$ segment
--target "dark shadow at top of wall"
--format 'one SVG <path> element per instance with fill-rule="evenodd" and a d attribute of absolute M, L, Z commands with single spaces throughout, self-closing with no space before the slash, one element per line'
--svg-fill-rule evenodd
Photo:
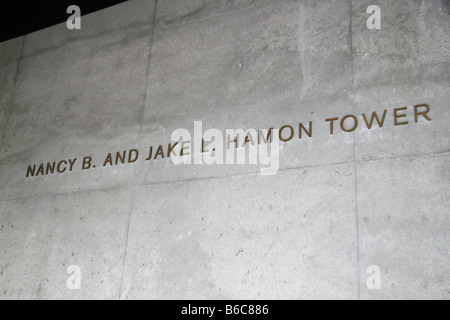
<path fill-rule="evenodd" d="M 6 41 L 15 38 L 64 22 L 69 18 L 70 14 L 67 14 L 67 8 L 71 5 L 76 5 L 80 7 L 81 11 L 81 15 L 85 15 L 97 11 L 101 10 L 114 5 L 128 1 L 129 0 L 62 0 L 54 1 L 56 0 L 34 1 L 34 2 L 19 0 L 2 1 L 0 5 L 0 42 Z"/>

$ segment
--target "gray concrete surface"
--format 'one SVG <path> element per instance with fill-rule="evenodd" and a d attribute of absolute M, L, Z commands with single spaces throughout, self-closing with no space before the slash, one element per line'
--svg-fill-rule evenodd
<path fill-rule="evenodd" d="M 0 44 L 0 299 L 158 299 L 162 298 L 223 299 L 253 298 L 258 299 L 450 299 L 449 153 L 449 92 L 450 6 L 446 0 L 384 0 L 380 1 L 272 0 L 135 0 L 82 17 L 82 30 L 67 30 L 65 23 Z M 258 129 L 313 122 L 313 136 L 281 143 L 280 173 L 265 178 L 254 165 L 197 165 L 175 166 L 167 158 L 149 162 L 142 159 L 150 146 L 168 145 L 172 131 L 178 128 L 192 129 L 194 120 L 203 121 L 203 129 Z M 73 172 L 30 178 L 25 177 L 28 165 L 78 158 Z M 142 158 L 135 163 L 102 168 L 106 153 L 139 148 Z M 337 122 L 333 136 L 325 119 L 355 115 L 359 124 L 355 132 L 343 132 Z M 366 25 L 368 5 L 379 4 L 382 15 L 382 30 L 369 30 Z M 81 290 L 69 290 L 66 285 L 68 266 L 81 267 Z M 371 291 L 366 285 L 369 265 L 381 268 L 381 289 Z M 384 127 L 368 129 L 361 114 L 382 113 L 387 110 Z M 422 116 L 415 122 L 414 105 L 430 104 L 429 121 Z M 393 109 L 407 106 L 404 126 L 395 126 Z M 80 170 L 82 158 L 92 156 L 96 169 Z"/>

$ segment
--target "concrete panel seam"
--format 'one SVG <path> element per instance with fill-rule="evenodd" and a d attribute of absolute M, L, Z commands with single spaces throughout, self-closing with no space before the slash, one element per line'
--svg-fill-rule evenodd
<path fill-rule="evenodd" d="M 106 36 L 111 35 L 117 33 L 117 30 L 113 30 L 109 31 L 105 31 L 95 35 L 89 36 L 79 36 L 76 38 L 70 38 L 57 45 L 52 46 L 44 48 L 38 49 L 35 51 L 23 56 L 23 59 L 27 59 L 48 53 L 57 50 L 63 49 L 66 45 L 75 43 L 80 41 L 93 40 Z M 145 32 L 142 32 L 142 34 L 140 33 L 136 36 L 129 38 L 124 38 L 120 40 L 112 42 L 107 46 L 113 46 L 122 43 L 126 41 L 136 40 L 145 37 Z M 148 24 L 145 23 L 135 23 L 128 25 L 128 28 L 144 27 Z"/>
<path fill-rule="evenodd" d="M 0 149 L 3 148 L 3 141 L 6 137 L 6 134 L 10 117 L 12 112 L 12 103 L 14 98 L 14 94 L 16 86 L 18 79 L 22 57 L 24 50 L 26 36 L 23 36 L 21 48 L 19 57 L 17 62 L 17 66 L 15 72 L 13 83 L 13 87 L 12 87 L 10 96 L 8 100 L 8 105 L 6 109 L 4 128 L 2 128 L 0 144 Z"/>
<path fill-rule="evenodd" d="M 425 158 L 430 157 L 430 158 L 450 155 L 450 151 L 442 151 L 440 152 L 435 152 L 427 153 L 412 155 L 405 155 L 393 157 L 388 157 L 372 159 L 362 160 L 357 161 L 357 164 L 362 164 L 375 162 L 392 161 L 407 159 L 412 159 Z"/>
<path fill-rule="evenodd" d="M 125 270 L 126 261 L 128 250 L 129 234 L 134 204 L 134 192 L 132 192 L 130 199 L 130 205 L 128 221 L 126 228 L 125 239 L 125 243 L 123 257 L 121 274 L 120 285 L 118 295 L 118 300 L 120 300 L 122 295 L 123 287 L 123 283 L 125 274 L 124 270 Z"/>
<path fill-rule="evenodd" d="M 220 18 L 230 14 L 231 13 L 238 10 L 241 12 L 249 11 L 253 9 L 252 7 L 248 7 L 244 8 L 236 8 L 226 11 L 219 13 L 212 13 L 205 17 L 194 19 L 196 18 L 188 19 L 192 16 L 199 11 L 203 9 L 201 8 L 197 9 L 193 12 L 187 14 L 183 16 L 177 17 L 170 20 L 166 20 L 162 19 L 159 23 L 163 28 L 168 28 L 172 27 L 174 28 L 178 27 L 182 25 L 187 25 L 196 23 L 200 23 L 211 20 Z"/>
<path fill-rule="evenodd" d="M 64 193 L 60 193 L 43 195 L 38 195 L 27 197 L 20 197 L 5 199 L 0 200 L 0 202 L 14 202 L 26 200 L 35 200 L 43 198 L 58 197 L 72 195 L 78 195 L 86 193 L 92 194 L 93 193 L 101 193 L 115 191 L 124 190 L 122 191 L 127 191 L 132 187 L 129 185 L 125 185 L 123 186 L 119 186 L 107 188 L 97 189 L 78 190 L 76 191 Z"/>
<path fill-rule="evenodd" d="M 143 128 L 144 122 L 144 117 L 146 105 L 148 94 L 147 92 L 149 84 L 149 80 L 150 72 L 152 57 L 153 44 L 154 40 L 156 23 L 156 16 L 157 12 L 158 0 L 155 0 L 155 3 L 153 15 L 152 28 L 150 37 L 148 61 L 147 60 L 146 72 L 145 89 L 143 103 L 140 110 L 139 109 L 140 117 L 140 125 L 139 123 L 140 128 L 139 133 L 141 133 Z"/>
<path fill-rule="evenodd" d="M 144 118 L 145 110 L 147 99 L 147 93 L 149 82 L 153 43 L 154 39 L 155 31 L 157 10 L 158 4 L 158 0 L 155 0 L 153 15 L 152 27 L 149 46 L 148 50 L 148 59 L 146 69 L 145 89 L 144 94 L 143 102 L 141 107 L 139 111 L 140 115 L 139 134 L 141 133 L 144 125 Z M 134 192 L 132 192 L 131 197 L 129 214 L 126 234 L 124 251 L 123 258 L 121 275 L 120 284 L 118 295 L 118 300 L 122 298 L 126 262 L 128 250 L 129 234 L 134 204 Z M 136 182 L 136 166 L 133 171 L 133 181 Z"/>
<path fill-rule="evenodd" d="M 257 172 L 249 174 L 242 174 L 223 176 L 213 176 L 201 178 L 194 178 L 160 182 L 136 184 L 119 186 L 109 188 L 80 190 L 71 192 L 55 194 L 52 196 L 60 196 L 78 194 L 97 192 L 114 191 L 120 190 L 122 189 L 126 191 L 133 187 L 141 187 L 150 186 L 171 184 L 191 182 L 210 180 L 247 177 L 256 177 L 261 175 Z M 390 157 L 366 160 L 352 161 L 339 162 L 327 164 L 293 167 L 280 169 L 279 172 L 291 171 L 296 170 L 322 168 L 332 166 L 346 165 L 357 164 L 355 165 L 383 161 L 392 161 L 408 159 L 430 158 L 450 155 L 450 151 L 446 151 L 437 153 L 436 152 L 413 155 Z M 11 198 L 2 200 L 6 202 L 33 199 L 37 199 L 50 196 L 48 195 L 38 195 L 36 196 Z"/>
<path fill-rule="evenodd" d="M 356 268 L 357 272 L 357 290 L 358 300 L 361 300 L 360 275 L 360 252 L 359 229 L 359 225 L 358 202 L 358 191 L 357 168 L 356 153 L 355 148 L 356 148 L 355 144 L 355 140 L 353 144 L 354 167 L 354 192 L 355 192 L 354 196 L 355 206 L 354 204 L 355 214 L 355 220 L 356 242 L 356 258 L 357 264 Z"/>
<path fill-rule="evenodd" d="M 354 87 L 354 59 L 353 40 L 353 5 L 352 0 L 349 0 L 350 8 L 350 14 L 349 33 L 349 43 L 351 59 L 351 71 L 352 75 L 351 82 L 351 89 L 355 88 Z"/>

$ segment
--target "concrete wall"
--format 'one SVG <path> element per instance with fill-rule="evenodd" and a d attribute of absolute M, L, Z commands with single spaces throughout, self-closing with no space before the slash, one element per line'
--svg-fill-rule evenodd
<path fill-rule="evenodd" d="M 70 31 L 63 24 L 0 44 L 0 299 L 158 299 L 162 298 L 217 299 L 305 299 L 314 298 L 353 299 L 450 299 L 450 216 L 450 125 L 449 93 L 450 5 L 447 0 L 157 0 L 135 0 L 83 17 L 81 30 Z M 102 168 L 106 153 L 136 148 L 142 150 L 170 142 L 171 132 L 178 128 L 192 129 L 195 120 L 202 120 L 204 128 L 266 128 L 314 122 L 314 135 L 281 144 L 279 174 L 261 177 L 258 165 L 175 165 L 167 159 Z M 78 158 L 73 172 L 25 178 L 28 165 Z M 332 136 L 326 118 L 357 115 L 360 127 L 351 133 L 341 131 L 338 122 Z M 360 115 L 388 110 L 384 127 L 368 130 Z M 369 30 L 366 25 L 368 5 L 381 6 L 382 30 Z M 81 267 L 81 290 L 69 290 L 66 285 L 68 266 Z M 379 266 L 381 273 L 381 290 L 367 289 L 368 266 Z M 406 107 L 408 125 L 394 126 L 393 108 Z M 413 106 L 428 103 L 431 121 L 422 116 L 415 123 Z M 80 170 L 82 157 L 91 156 L 97 169 Z"/>

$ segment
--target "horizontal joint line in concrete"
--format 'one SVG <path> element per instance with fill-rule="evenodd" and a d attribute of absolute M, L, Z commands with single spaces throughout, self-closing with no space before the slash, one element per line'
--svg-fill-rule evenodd
<path fill-rule="evenodd" d="M 162 185 L 210 180 L 247 177 L 257 177 L 261 175 L 258 171 L 253 173 L 224 176 L 215 176 L 183 179 L 171 181 L 163 181 L 151 183 L 134 183 L 127 185 L 107 188 L 99 189 L 91 189 L 72 191 L 74 192 L 48 194 L 25 197 L 19 197 L 1 200 L 2 202 L 6 202 L 31 199 L 36 199 L 48 197 L 52 197 L 76 194 L 99 192 L 117 191 L 123 189 L 125 190 L 140 187 Z M 406 159 L 416 159 L 426 157 L 437 157 L 450 155 L 450 151 L 445 151 L 441 152 L 426 153 L 420 154 L 394 157 L 363 160 L 348 161 L 317 165 L 303 166 L 279 169 L 279 172 L 291 171 L 295 170 L 319 168 L 332 166 L 356 164 L 360 164 L 383 161 L 392 161 Z"/>
<path fill-rule="evenodd" d="M 121 30 L 112 30 L 110 31 L 105 31 L 95 35 L 89 36 L 82 36 L 70 38 L 56 45 L 44 48 L 38 49 L 31 53 L 23 56 L 23 59 L 27 59 L 58 50 L 62 49 L 67 45 L 75 43 L 81 41 L 85 41 L 98 39 L 108 35 L 119 34 L 119 32 L 124 32 Z M 129 41 L 138 40 L 146 37 L 147 35 L 143 34 L 142 37 L 132 38 L 127 38 L 125 33 L 125 38 L 112 42 L 107 46 L 112 46 L 119 45 L 124 42 Z M 150 28 L 152 24 L 144 23 L 137 23 L 129 26 L 126 28 L 131 28 L 142 27 L 142 30 L 138 30 L 145 32 L 145 27 Z"/>
<path fill-rule="evenodd" d="M 183 16 L 176 17 L 171 19 L 170 18 L 166 19 L 162 18 L 157 19 L 156 24 L 163 28 L 168 28 L 175 27 L 197 23 L 199 23 L 222 17 L 228 15 L 233 12 L 238 10 L 241 12 L 249 11 L 255 8 L 251 7 L 239 7 L 237 8 L 231 8 L 222 12 L 216 13 L 212 12 L 208 15 L 204 17 L 194 18 L 196 17 L 191 17 L 193 13 L 189 13 Z M 203 8 L 199 8 L 200 10 Z"/>

